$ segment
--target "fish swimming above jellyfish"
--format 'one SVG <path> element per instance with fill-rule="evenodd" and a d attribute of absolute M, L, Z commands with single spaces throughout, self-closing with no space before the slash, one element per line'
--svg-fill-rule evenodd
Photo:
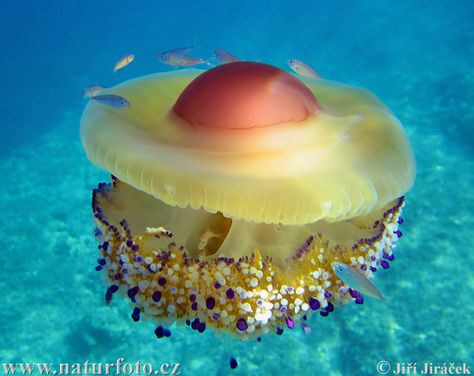
<path fill-rule="evenodd" d="M 96 269 L 103 273 L 107 282 L 106 299 L 110 302 L 113 296 L 122 296 L 130 301 L 135 319 L 146 317 L 156 323 L 156 335 L 160 338 L 171 335 L 170 326 L 175 322 L 185 324 L 198 333 L 210 330 L 228 333 L 242 339 L 254 339 L 270 333 L 280 334 L 299 326 L 308 334 L 311 315 L 328 316 L 334 309 L 357 300 L 331 266 L 336 261 L 350 266 L 368 280 L 392 261 L 395 242 L 401 237 L 400 225 L 405 193 L 411 188 L 415 177 L 415 163 L 411 145 L 400 122 L 376 97 L 366 90 L 311 77 L 298 77 L 268 64 L 240 61 L 224 64 L 208 70 L 187 69 L 151 75 L 125 82 L 113 88 L 114 92 L 133 103 L 126 111 L 112 111 L 91 100 L 84 111 L 81 123 L 82 144 L 91 162 L 113 174 L 111 182 L 101 183 L 93 192 L 92 205 L 99 243 L 99 262 Z"/>
<path fill-rule="evenodd" d="M 121 69 L 127 66 L 134 60 L 135 56 L 132 54 L 127 54 L 119 59 L 115 65 L 114 64 L 113 72 L 116 72 Z"/>
<path fill-rule="evenodd" d="M 221 49 L 217 49 L 216 51 L 215 49 L 214 55 L 217 60 L 220 64 L 224 64 L 234 62 L 241 61 L 236 56 L 226 51 Z"/>
<path fill-rule="evenodd" d="M 99 94 L 99 92 L 105 89 L 103 86 L 97 85 L 93 85 L 95 86 L 86 87 L 88 88 L 84 89 L 84 98 L 91 98 Z"/>
<path fill-rule="evenodd" d="M 175 48 L 171 50 L 157 53 L 156 57 L 161 63 L 172 66 L 180 67 L 184 67 L 203 64 L 209 65 L 208 61 L 189 55 L 186 52 L 193 48 L 193 46 L 188 46 L 190 47 Z"/>
<path fill-rule="evenodd" d="M 319 73 L 318 73 L 312 68 L 308 65 L 304 63 L 300 60 L 292 58 L 293 59 L 288 59 L 287 62 L 288 66 L 296 73 L 302 76 L 309 77 L 315 77 L 319 78 L 321 77 Z"/>

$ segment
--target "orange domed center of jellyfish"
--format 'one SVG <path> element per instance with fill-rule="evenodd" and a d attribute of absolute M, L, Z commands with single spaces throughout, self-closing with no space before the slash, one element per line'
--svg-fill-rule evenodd
<path fill-rule="evenodd" d="M 246 128 L 259 127 L 293 121 L 302 121 L 319 111 L 320 106 L 312 92 L 300 81 L 289 73 L 270 65 L 253 62 L 235 62 L 222 65 L 209 70 L 200 75 L 191 82 L 180 95 L 174 107 L 174 112 L 180 117 L 192 125 L 222 128 Z"/>

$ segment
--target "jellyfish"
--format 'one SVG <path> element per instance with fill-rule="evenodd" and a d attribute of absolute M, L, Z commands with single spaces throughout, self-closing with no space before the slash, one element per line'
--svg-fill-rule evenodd
<path fill-rule="evenodd" d="M 345 304 L 364 302 L 361 294 L 336 276 L 331 267 L 332 261 L 346 263 L 370 280 L 376 272 L 389 268 L 401 230 L 404 196 L 415 180 L 415 163 L 412 148 L 401 123 L 379 99 L 366 90 L 318 78 L 298 77 L 268 64 L 239 61 L 204 70 L 188 69 L 139 77 L 102 92 L 127 98 L 131 106 L 117 109 L 92 100 L 86 107 L 81 122 L 81 139 L 88 158 L 96 165 L 112 174 L 111 182 L 99 184 L 93 192 L 92 207 L 99 246 L 98 269 L 105 275 L 107 302 L 117 295 L 129 299 L 133 308 L 132 317 L 137 322 L 143 315 L 156 323 L 156 337 L 169 337 L 172 323 L 185 324 L 198 333 L 207 330 L 229 333 L 243 339 L 259 338 L 268 333 L 281 334 L 298 326 L 307 329 L 306 319 L 315 313 L 324 317 Z"/>

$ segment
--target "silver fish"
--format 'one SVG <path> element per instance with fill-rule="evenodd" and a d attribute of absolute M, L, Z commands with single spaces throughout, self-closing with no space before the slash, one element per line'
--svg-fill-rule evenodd
<path fill-rule="evenodd" d="M 354 268 L 350 266 L 343 263 L 337 262 L 332 262 L 331 265 L 332 268 L 337 277 L 354 290 L 358 291 L 363 294 L 365 294 L 380 300 L 384 300 L 383 296 L 379 291 L 363 274 L 359 272 Z"/>
<path fill-rule="evenodd" d="M 118 70 L 123 68 L 128 65 L 134 60 L 135 56 L 132 54 L 128 54 L 119 59 L 115 65 L 113 71 L 114 72 L 118 71 Z"/>
<path fill-rule="evenodd" d="M 216 58 L 220 64 L 224 64 L 234 62 L 241 61 L 237 57 L 226 51 L 224 50 L 218 49 L 216 50 L 215 50 L 214 54 Z"/>
<path fill-rule="evenodd" d="M 101 90 L 106 89 L 102 86 L 98 85 L 94 85 L 94 86 L 89 87 L 84 90 L 84 98 L 91 98 L 94 96 L 98 95 L 98 94 Z"/>
<path fill-rule="evenodd" d="M 307 324 L 303 322 L 302 324 L 302 328 L 303 332 L 307 335 L 310 335 L 312 331 L 310 326 Z"/>
<path fill-rule="evenodd" d="M 208 64 L 208 62 L 198 58 L 188 55 L 184 53 L 174 52 L 166 52 L 157 55 L 158 60 L 164 64 L 175 66 L 189 66 L 203 64 Z"/>
<path fill-rule="evenodd" d="M 118 108 L 125 108 L 130 107 L 130 103 L 123 97 L 118 95 L 112 94 L 107 94 L 103 95 L 96 95 L 90 98 L 98 102 L 111 107 Z"/>
<path fill-rule="evenodd" d="M 287 62 L 288 66 L 295 72 L 301 76 L 314 77 L 320 78 L 321 76 L 316 71 L 306 64 L 299 60 L 294 58 L 292 59 L 288 59 Z"/>

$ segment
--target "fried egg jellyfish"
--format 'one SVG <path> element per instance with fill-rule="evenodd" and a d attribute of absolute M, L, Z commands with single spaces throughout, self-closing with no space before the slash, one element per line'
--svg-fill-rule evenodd
<path fill-rule="evenodd" d="M 378 270 L 389 268 L 396 242 L 402 235 L 399 227 L 405 194 L 413 184 L 415 173 L 414 156 L 408 139 L 400 123 L 386 107 L 368 91 L 316 78 L 299 78 L 270 65 L 251 62 L 233 62 L 205 71 L 192 69 L 144 76 L 104 90 L 104 94 L 118 94 L 130 102 L 130 108 L 116 109 L 91 101 L 84 112 L 81 123 L 81 140 L 90 161 L 114 175 L 110 184 L 101 183 L 93 193 L 93 207 L 100 253 L 97 269 L 103 271 L 107 281 L 106 301 L 116 294 L 127 296 L 134 306 L 132 317 L 137 320 L 143 315 L 157 322 L 157 337 L 170 336 L 169 327 L 173 322 L 184 323 L 200 333 L 209 328 L 233 334 L 241 338 L 254 338 L 267 333 L 281 334 L 284 328 L 293 328 L 315 312 L 325 317 L 337 307 L 351 302 L 362 303 L 362 296 L 339 279 L 332 270 L 331 263 L 335 261 L 350 265 L 370 280 Z"/>

